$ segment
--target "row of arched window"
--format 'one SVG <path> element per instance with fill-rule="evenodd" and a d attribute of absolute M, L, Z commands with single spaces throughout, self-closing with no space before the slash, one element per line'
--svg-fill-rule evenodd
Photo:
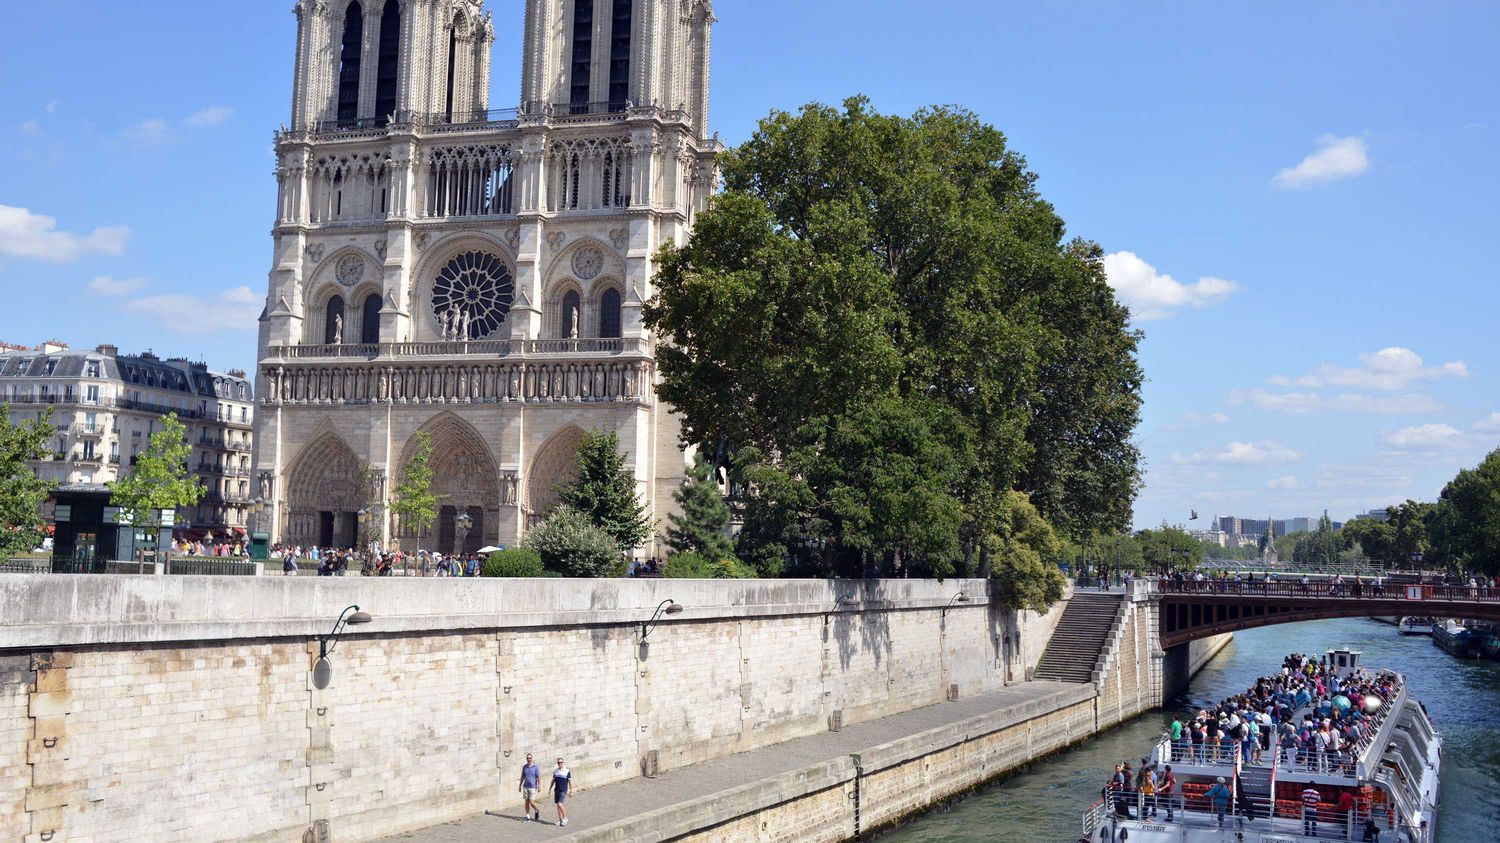
<path fill-rule="evenodd" d="M 361 88 L 362 59 L 365 18 L 363 6 L 356 0 L 346 8 L 341 44 L 338 83 L 337 119 L 341 124 L 358 120 Z M 381 13 L 378 36 L 375 102 L 375 115 L 382 123 L 396 110 L 399 72 L 401 15 L 399 0 L 386 0 Z"/>
<path fill-rule="evenodd" d="M 621 294 L 613 287 L 605 289 L 599 298 L 597 312 L 597 333 L 590 334 L 584 322 L 585 316 L 582 310 L 582 303 L 578 291 L 569 291 L 562 297 L 558 311 L 557 332 L 559 338 L 572 338 L 594 336 L 605 338 L 621 338 Z"/>
<path fill-rule="evenodd" d="M 335 294 L 325 306 L 324 343 L 329 344 L 352 342 L 344 297 Z M 381 295 L 377 293 L 371 293 L 364 300 L 360 308 L 359 333 L 358 343 L 363 344 L 378 344 L 380 340 L 380 314 L 383 303 Z"/>

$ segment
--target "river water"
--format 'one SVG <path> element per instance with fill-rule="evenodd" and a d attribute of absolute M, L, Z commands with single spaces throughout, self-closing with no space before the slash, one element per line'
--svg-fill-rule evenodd
<path fill-rule="evenodd" d="M 1082 811 L 1094 801 L 1116 762 L 1145 756 L 1175 711 L 1194 711 L 1248 688 L 1257 677 L 1278 671 L 1283 657 L 1292 652 L 1320 654 L 1336 646 L 1361 650 L 1363 666 L 1393 668 L 1405 675 L 1414 694 L 1426 705 L 1445 741 L 1437 843 L 1477 843 L 1500 840 L 1500 662 L 1459 660 L 1445 653 L 1424 636 L 1400 636 L 1393 626 L 1362 619 L 1338 619 L 1274 626 L 1243 632 L 1198 674 L 1187 692 L 1162 711 L 1146 715 L 1035 764 L 878 837 L 882 843 L 1073 843 L 1079 838 Z"/>

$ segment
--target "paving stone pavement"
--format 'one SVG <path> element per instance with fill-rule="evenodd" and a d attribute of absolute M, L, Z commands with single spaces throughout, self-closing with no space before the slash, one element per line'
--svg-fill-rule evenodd
<path fill-rule="evenodd" d="M 381 843 L 523 843 L 538 840 L 565 840 L 571 835 L 637 815 L 864 750 L 914 734 L 1042 698 L 1052 693 L 1079 686 L 1061 682 L 1037 681 L 1009 686 L 998 690 L 845 727 L 841 732 L 825 732 L 663 773 L 653 779 L 637 778 L 577 793 L 569 799 L 569 827 L 557 827 L 551 802 L 542 798 L 543 823 L 524 823 L 518 793 L 490 813 L 386 838 Z M 543 764 L 543 778 L 549 773 Z"/>

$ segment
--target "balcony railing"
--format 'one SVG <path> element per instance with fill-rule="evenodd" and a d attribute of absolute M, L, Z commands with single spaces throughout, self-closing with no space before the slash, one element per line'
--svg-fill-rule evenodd
<path fill-rule="evenodd" d="M 68 428 L 73 434 L 92 436 L 98 436 L 103 434 L 107 430 L 104 426 L 95 424 L 75 423 Z"/>
<path fill-rule="evenodd" d="M 179 408 L 131 399 L 117 398 L 90 399 L 71 395 L 18 395 L 8 397 L 0 396 L 0 403 L 20 405 L 74 406 L 129 410 L 160 415 L 175 413 L 182 419 L 202 419 L 202 414 L 196 410 Z"/>
<path fill-rule="evenodd" d="M 380 136 L 391 130 L 427 129 L 440 132 L 450 129 L 515 127 L 524 118 L 545 118 L 565 122 L 581 118 L 597 120 L 622 120 L 628 117 L 648 116 L 671 120 L 685 120 L 688 116 L 687 111 L 633 103 L 627 100 L 578 103 L 529 102 L 518 108 L 490 109 L 481 111 L 421 113 L 404 111 L 389 115 L 344 119 L 329 119 L 315 122 L 306 133 L 317 135 L 342 135 Z M 276 135 L 281 140 L 301 133 L 284 130 Z"/>
<path fill-rule="evenodd" d="M 272 360 L 359 359 L 434 357 L 457 355 L 504 357 L 513 355 L 556 354 L 618 354 L 643 352 L 645 343 L 637 338 L 562 338 L 564 339 L 496 340 L 464 342 L 421 342 L 366 344 L 338 344 L 271 346 L 266 356 Z"/>

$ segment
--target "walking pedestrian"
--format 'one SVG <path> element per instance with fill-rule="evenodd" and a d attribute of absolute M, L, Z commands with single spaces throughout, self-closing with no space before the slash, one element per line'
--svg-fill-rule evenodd
<path fill-rule="evenodd" d="M 568 824 L 565 803 L 571 787 L 571 771 L 565 766 L 564 759 L 559 757 L 556 762 L 556 768 L 553 773 L 552 782 L 550 786 L 558 816 L 557 826 L 564 827 Z"/>
<path fill-rule="evenodd" d="M 1157 799 L 1165 809 L 1167 822 L 1173 822 L 1173 805 L 1176 794 L 1177 781 L 1170 765 L 1164 765 L 1157 787 Z"/>
<path fill-rule="evenodd" d="M 539 766 L 534 763 L 533 757 L 529 752 L 522 767 L 517 789 L 523 796 L 523 806 L 525 814 L 525 822 L 540 821 L 540 810 L 536 804 L 536 800 L 539 790 Z"/>

